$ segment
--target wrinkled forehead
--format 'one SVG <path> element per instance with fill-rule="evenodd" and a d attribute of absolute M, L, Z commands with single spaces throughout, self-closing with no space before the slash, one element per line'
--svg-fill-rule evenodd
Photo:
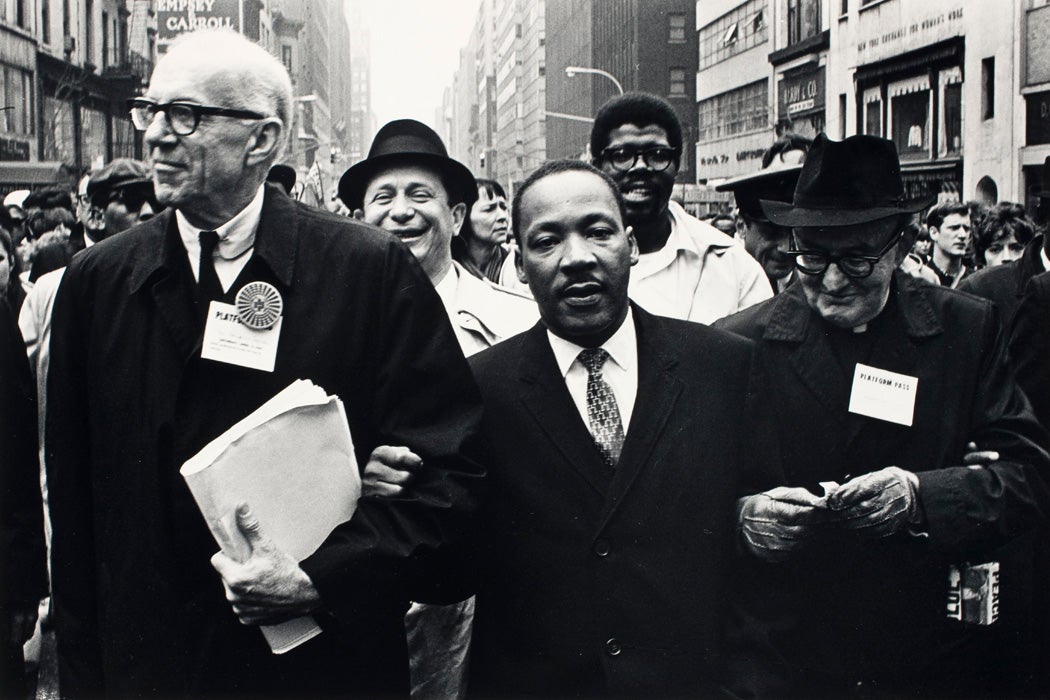
<path fill-rule="evenodd" d="M 169 55 L 162 59 L 153 72 L 146 95 L 152 99 L 162 102 L 174 100 L 185 100 L 203 104 L 232 107 L 236 108 L 241 107 L 241 97 L 245 93 L 243 76 L 239 77 L 213 62 L 206 61 L 181 53 L 174 55 Z"/>

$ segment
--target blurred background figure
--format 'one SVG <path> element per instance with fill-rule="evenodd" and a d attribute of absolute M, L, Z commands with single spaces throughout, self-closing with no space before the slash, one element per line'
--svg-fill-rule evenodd
<path fill-rule="evenodd" d="M 472 275 L 499 284 L 501 270 L 508 255 L 507 240 L 510 233 L 510 222 L 507 198 L 504 189 L 497 181 L 477 178 L 478 199 L 473 205 L 459 233 L 452 240 L 452 258 Z"/>
<path fill-rule="evenodd" d="M 134 159 L 120 158 L 111 162 L 92 175 L 87 185 L 87 192 L 91 205 L 102 213 L 104 225 L 101 231 L 96 228 L 92 231 L 93 243 L 125 230 L 136 224 L 150 219 L 162 208 L 155 199 L 153 182 L 148 167 L 143 163 Z"/>
<path fill-rule="evenodd" d="M 951 201 L 936 205 L 928 212 L 926 222 L 933 245 L 928 267 L 937 275 L 941 285 L 953 288 L 957 287 L 960 281 L 974 270 L 965 264 L 965 258 L 970 248 L 972 227 L 971 206 L 957 201 Z"/>
<path fill-rule="evenodd" d="M 974 244 L 976 263 L 986 267 L 991 267 L 1019 259 L 1022 255 L 1026 246 L 1036 235 L 1035 225 L 1027 215 L 1023 206 L 1012 202 L 1001 202 L 988 210 L 975 226 Z"/>
<path fill-rule="evenodd" d="M 918 234 L 915 243 L 913 244 L 911 253 L 919 258 L 921 263 L 925 264 L 929 261 L 933 245 L 928 229 L 925 225 L 920 225 Z"/>
<path fill-rule="evenodd" d="M 28 282 L 33 285 L 44 274 L 66 266 L 75 252 L 69 237 L 76 220 L 71 210 L 63 207 L 54 207 L 32 211 L 27 220 L 28 226 L 32 233 L 35 242 L 30 256 Z"/>
<path fill-rule="evenodd" d="M 16 190 L 5 196 L 4 203 L 4 208 L 16 226 L 20 227 L 24 225 L 24 213 L 23 204 L 26 197 L 30 194 L 29 190 Z"/>
<path fill-rule="evenodd" d="M 15 230 L 21 231 L 21 227 L 16 225 L 9 215 L 5 207 L 0 212 L 0 298 L 3 298 L 11 309 L 19 309 L 24 299 L 25 294 L 21 284 L 20 275 L 23 269 L 20 257 L 17 252 L 13 237 Z"/>
<path fill-rule="evenodd" d="M 297 179 L 297 175 L 295 169 L 290 166 L 283 164 L 275 164 L 270 169 L 267 175 L 266 181 L 274 183 L 283 188 L 286 194 L 294 197 L 293 191 L 294 191 Z"/>

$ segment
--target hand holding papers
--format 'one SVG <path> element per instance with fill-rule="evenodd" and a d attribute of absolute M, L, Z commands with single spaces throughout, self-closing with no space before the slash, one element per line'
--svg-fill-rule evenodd
<path fill-rule="evenodd" d="M 296 563 L 314 552 L 336 526 L 351 519 L 360 495 L 361 483 L 345 413 L 341 402 L 308 381 L 298 380 L 206 446 L 183 466 L 181 471 L 215 539 L 231 562 L 247 563 L 261 542 Z M 262 628 L 274 653 L 282 653 L 321 633 L 313 618 L 302 617 L 281 624 Z M 280 561 L 257 552 L 253 564 L 262 567 L 262 560 Z M 252 513 L 247 519 L 237 511 L 245 503 Z M 261 609 L 252 611 L 252 619 L 264 619 Z M 279 606 L 273 610 L 277 617 L 288 612 Z M 258 541 L 251 541 L 252 533 L 261 534 Z M 268 573 L 257 569 L 259 576 Z"/>

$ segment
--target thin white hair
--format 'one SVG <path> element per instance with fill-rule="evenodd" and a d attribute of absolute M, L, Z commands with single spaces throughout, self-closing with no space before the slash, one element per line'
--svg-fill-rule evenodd
<path fill-rule="evenodd" d="M 293 91 L 290 77 L 284 65 L 273 55 L 257 44 L 238 33 L 227 29 L 204 29 L 187 33 L 171 44 L 167 52 L 159 61 L 154 75 L 173 65 L 199 73 L 203 82 L 225 99 L 224 107 L 247 109 L 278 118 L 282 125 L 280 144 L 276 159 L 280 158 L 286 146 L 292 121 Z"/>

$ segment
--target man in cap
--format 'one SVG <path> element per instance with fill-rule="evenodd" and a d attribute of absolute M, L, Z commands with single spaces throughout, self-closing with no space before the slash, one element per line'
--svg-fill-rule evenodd
<path fill-rule="evenodd" d="M 476 181 L 467 168 L 448 156 L 442 140 L 433 130 L 416 120 L 404 119 L 390 122 L 378 131 L 366 159 L 349 168 L 340 179 L 339 196 L 356 217 L 393 234 L 408 246 L 440 296 L 464 353 L 468 356 L 532 326 L 539 317 L 534 301 L 475 277 L 452 259 L 451 242 L 478 196 Z M 414 697 L 461 697 L 465 690 L 465 665 L 468 657 L 473 598 L 453 605 L 437 606 L 414 603 L 406 619 Z M 408 471 L 397 472 L 377 464 L 365 471 L 365 491 L 396 496 L 412 476 Z"/>
<path fill-rule="evenodd" d="M 716 186 L 716 191 L 730 191 L 734 193 L 736 204 L 744 224 L 743 240 L 745 249 L 762 267 L 775 294 L 781 292 L 795 280 L 793 259 L 786 254 L 790 248 L 791 230 L 773 223 L 766 217 L 759 204 L 760 199 L 790 202 L 809 140 L 795 142 L 780 139 L 764 155 L 763 161 L 769 163 L 758 172 L 729 180 Z"/>
<path fill-rule="evenodd" d="M 708 323 L 769 298 L 773 293 L 760 265 L 727 235 L 687 214 L 671 197 L 682 151 L 681 124 L 673 107 L 663 98 L 643 93 L 630 93 L 611 99 L 596 114 L 590 137 L 590 147 L 594 165 L 610 175 L 619 187 L 626 205 L 626 223 L 633 228 L 641 255 L 631 277 L 631 298 L 650 312 L 671 317 Z"/>
<path fill-rule="evenodd" d="M 763 436 L 747 428 L 756 408 L 749 406 L 753 347 L 748 341 L 699 324 L 652 315 L 628 299 L 629 279 L 639 254 L 617 185 L 606 174 L 580 161 L 555 161 L 543 165 L 518 187 L 512 213 L 519 246 L 518 272 L 537 300 L 543 321 L 529 330 L 470 358 L 486 405 L 483 434 L 490 451 L 488 497 L 478 530 L 479 550 L 470 571 L 479 575 L 470 689 L 478 698 L 714 697 L 720 695 L 723 603 L 729 580 L 733 503 L 738 496 L 777 482 L 762 474 L 774 461 L 755 455 Z"/>
<path fill-rule="evenodd" d="M 143 133 L 157 196 L 167 211 L 78 255 L 66 272 L 55 303 L 47 436 L 53 531 L 53 594 L 62 693 L 71 697 L 387 697 L 408 695 L 408 671 L 402 622 L 409 599 L 461 595 L 448 587 L 447 554 L 466 527 L 483 470 L 462 451 L 475 434 L 480 411 L 477 389 L 432 287 L 402 245 L 364 225 L 295 203 L 264 178 L 284 148 L 294 107 L 290 77 L 279 61 L 252 41 L 230 31 L 200 31 L 185 35 L 157 63 L 146 94 L 129 102 L 132 120 Z M 217 546 L 178 469 L 207 443 L 300 377 L 343 399 L 359 463 L 379 444 L 406 444 L 424 460 L 398 499 L 361 498 L 351 519 L 335 528 L 314 553 L 299 562 L 277 548 L 248 506 L 228 515 L 252 549 L 243 563 L 216 552 Z M 312 614 L 323 633 L 280 655 L 272 654 L 257 626 Z M 269 330 L 252 331 L 253 345 L 204 339 L 241 337 L 251 317 L 245 289 L 268 291 Z"/>
<path fill-rule="evenodd" d="M 408 246 L 441 297 L 464 352 L 468 356 L 533 325 L 539 317 L 534 302 L 506 289 L 477 279 L 452 259 L 451 241 L 462 225 L 478 195 L 475 179 L 466 167 L 449 157 L 441 138 L 426 125 L 412 119 L 400 119 L 386 124 L 375 136 L 367 158 L 348 169 L 339 181 L 339 197 L 356 217 L 392 233 Z"/>
<path fill-rule="evenodd" d="M 856 693 L 885 697 L 949 697 L 1001 692 L 1009 687 L 1024 652 L 1024 635 L 1003 641 L 1026 623 L 1022 592 L 1027 586 L 1025 564 L 997 558 L 996 548 L 1040 525 L 1049 502 L 1046 440 L 1008 366 L 998 316 L 993 304 L 912 279 L 897 269 L 916 235 L 912 217 L 929 202 L 905 199 L 896 149 L 890 140 L 858 135 L 837 143 L 819 134 L 806 158 L 791 203 L 762 200 L 761 207 L 772 223 L 791 228 L 799 281 L 778 297 L 715 324 L 757 341 L 766 383 L 760 391 L 772 405 L 791 407 L 769 428 L 778 434 L 786 482 L 781 487 L 740 500 L 738 508 L 741 543 L 763 565 L 748 578 L 752 588 L 742 594 L 755 617 L 768 623 L 742 656 L 770 661 L 766 672 L 741 674 L 735 684 L 758 683 L 758 693 L 804 697 L 843 697 Z M 988 452 L 965 458 L 970 442 Z"/>
<path fill-rule="evenodd" d="M 102 212 L 105 224 L 102 237 L 114 235 L 154 216 L 161 209 L 155 198 L 152 179 L 148 167 L 142 162 L 128 158 L 119 158 L 106 165 L 91 176 L 87 186 L 87 194 L 91 205 Z"/>

